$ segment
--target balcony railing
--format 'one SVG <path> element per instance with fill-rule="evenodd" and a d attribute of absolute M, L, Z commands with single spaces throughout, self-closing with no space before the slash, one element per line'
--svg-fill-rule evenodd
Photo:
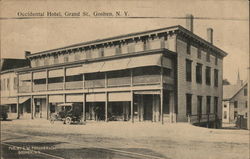
<path fill-rule="evenodd" d="M 105 79 L 100 79 L 98 80 L 86 80 L 85 83 L 85 88 L 100 88 L 105 87 Z"/>
<path fill-rule="evenodd" d="M 19 86 L 18 88 L 20 93 L 26 93 L 31 92 L 31 87 L 29 86 Z"/>
<path fill-rule="evenodd" d="M 160 83 L 160 75 L 144 75 L 142 76 L 134 76 L 133 79 L 133 84 L 153 84 Z"/>
<path fill-rule="evenodd" d="M 83 81 L 74 81 L 70 82 L 66 82 L 66 89 L 79 89 L 83 88 Z"/>
<path fill-rule="evenodd" d="M 37 85 L 33 85 L 33 91 L 43 91 L 47 89 L 46 86 L 46 84 L 35 84 Z"/>
<path fill-rule="evenodd" d="M 63 88 L 64 83 L 52 83 L 48 84 L 48 90 L 62 90 Z"/>
<path fill-rule="evenodd" d="M 131 78 L 129 77 L 121 77 L 119 78 L 110 78 L 107 80 L 108 84 L 108 86 L 112 86 L 110 87 L 115 86 L 123 86 L 130 85 L 131 81 Z"/>

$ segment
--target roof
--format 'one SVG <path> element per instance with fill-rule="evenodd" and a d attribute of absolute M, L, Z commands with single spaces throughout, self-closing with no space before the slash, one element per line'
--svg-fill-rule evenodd
<path fill-rule="evenodd" d="M 6 58 L 2 58 L 0 64 L 0 72 L 11 70 L 19 68 L 25 67 L 30 65 L 29 60 L 25 59 L 16 59 Z"/>
<path fill-rule="evenodd" d="M 229 100 L 234 97 L 234 96 L 238 94 L 238 92 L 244 88 L 245 86 L 246 84 L 247 86 L 247 82 L 243 82 L 245 83 L 241 85 L 234 84 L 236 85 L 224 85 L 223 88 L 223 100 Z"/>
<path fill-rule="evenodd" d="M 175 25 L 177 26 L 166 27 L 158 29 L 151 30 L 140 32 L 133 33 L 116 36 L 107 38 L 84 42 L 76 44 L 63 47 L 49 50 L 39 52 L 31 54 L 26 55 L 27 58 L 43 55 L 49 54 L 53 53 L 67 50 L 76 49 L 80 47 L 85 47 L 93 45 L 100 45 L 104 43 L 108 43 L 122 40 L 126 40 L 134 37 L 135 36 L 147 36 L 150 34 L 155 34 L 164 33 L 170 31 L 179 31 L 199 41 L 210 48 L 215 50 L 220 53 L 223 57 L 227 55 L 227 53 L 217 47 L 200 37 L 196 35 L 192 32 L 179 25 Z"/>

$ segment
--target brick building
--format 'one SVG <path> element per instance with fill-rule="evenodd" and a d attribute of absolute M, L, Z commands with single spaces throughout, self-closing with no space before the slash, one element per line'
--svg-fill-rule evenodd
<path fill-rule="evenodd" d="M 60 48 L 34 53 L 26 52 L 26 58 L 31 62 L 31 67 L 23 69 L 18 71 L 18 102 L 21 112 L 31 109 L 30 118 L 49 118 L 51 113 L 59 111 L 58 105 L 62 103 L 75 103 L 83 113 L 84 120 L 94 120 L 96 107 L 100 111 L 102 115 L 101 119 L 107 121 L 111 120 L 136 121 L 149 121 L 167 123 L 172 122 L 213 123 L 221 120 L 221 115 L 223 59 L 227 54 L 217 47 L 213 45 L 213 31 L 210 27 L 207 31 L 208 40 L 203 39 L 193 33 L 193 16 L 189 15 L 187 19 L 187 29 L 181 26 L 174 26 L 153 30 L 128 34 L 104 39 L 86 42 Z"/>

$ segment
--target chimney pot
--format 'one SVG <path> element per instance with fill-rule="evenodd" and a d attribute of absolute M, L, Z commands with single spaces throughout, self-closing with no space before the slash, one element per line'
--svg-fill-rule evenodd
<path fill-rule="evenodd" d="M 213 29 L 211 28 L 207 28 L 207 41 L 211 43 L 212 45 L 213 43 Z"/>
<path fill-rule="evenodd" d="M 193 20 L 194 18 L 192 14 L 187 14 L 186 17 L 186 27 L 189 31 L 193 32 Z"/>

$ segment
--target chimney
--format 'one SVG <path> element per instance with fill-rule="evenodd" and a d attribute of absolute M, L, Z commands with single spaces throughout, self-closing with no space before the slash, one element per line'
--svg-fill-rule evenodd
<path fill-rule="evenodd" d="M 213 43 L 213 29 L 211 28 L 207 28 L 207 41 L 211 43 L 212 45 Z"/>
<path fill-rule="evenodd" d="M 194 18 L 192 14 L 187 14 L 186 17 L 186 29 L 187 29 L 192 32 L 193 32 L 193 18 Z"/>
<path fill-rule="evenodd" d="M 25 57 L 29 56 L 30 54 L 31 56 L 31 52 L 29 51 L 25 51 Z"/>

